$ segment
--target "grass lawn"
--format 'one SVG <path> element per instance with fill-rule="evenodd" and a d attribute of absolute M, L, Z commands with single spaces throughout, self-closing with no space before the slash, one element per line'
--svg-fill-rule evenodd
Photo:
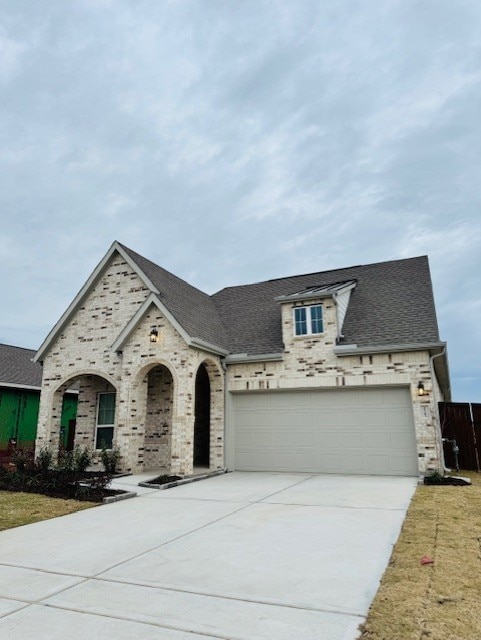
<path fill-rule="evenodd" d="M 466 487 L 446 486 L 421 486 L 417 488 L 411 504 L 399 539 L 395 547 L 388 567 L 383 577 L 380 588 L 372 604 L 360 638 L 367 640 L 471 640 L 481 638 L 481 474 L 473 472 L 459 472 L 463 476 L 470 476 L 474 485 Z M 426 555 L 435 560 L 433 565 L 420 565 L 420 559 Z"/>
<path fill-rule="evenodd" d="M 0 491 L 0 531 L 3 530 L 52 518 L 95 506 L 93 502 L 81 502 L 74 500 L 67 500 L 49 497 L 38 494 L 22 493 L 4 491 Z"/>

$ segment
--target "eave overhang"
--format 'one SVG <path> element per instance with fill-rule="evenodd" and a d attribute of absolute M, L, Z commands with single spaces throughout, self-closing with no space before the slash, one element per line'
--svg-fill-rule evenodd
<path fill-rule="evenodd" d="M 41 391 L 41 387 L 39 386 L 24 384 L 18 383 L 14 383 L 0 382 L 0 387 L 5 388 L 9 388 L 22 390 L 33 391 Z"/>
<path fill-rule="evenodd" d="M 414 343 L 392 344 L 381 345 L 363 346 L 359 347 L 355 344 L 338 345 L 334 347 L 334 353 L 339 356 L 362 355 L 367 354 L 400 352 L 413 351 L 433 351 L 433 353 L 439 353 L 446 348 L 446 342 L 434 342 L 432 343 Z"/>
<path fill-rule="evenodd" d="M 29 391 L 36 391 L 41 392 L 42 387 L 33 385 L 22 384 L 18 383 L 14 383 L 0 382 L 0 388 L 8 388 Z M 80 391 L 73 389 L 67 389 L 64 393 L 78 395 Z"/>
<path fill-rule="evenodd" d="M 237 364 L 255 362 L 262 362 L 283 361 L 283 353 L 259 354 L 251 354 L 243 353 L 241 354 L 232 354 L 225 356 L 225 364 Z"/>

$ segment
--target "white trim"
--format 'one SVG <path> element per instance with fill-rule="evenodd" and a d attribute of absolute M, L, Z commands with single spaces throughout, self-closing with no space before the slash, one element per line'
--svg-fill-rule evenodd
<path fill-rule="evenodd" d="M 293 319 L 294 337 L 298 338 L 302 338 L 306 336 L 318 335 L 322 335 L 324 332 L 324 309 L 322 303 L 317 304 L 293 306 L 292 311 L 293 315 Z M 306 310 L 306 333 L 297 333 L 296 328 L 296 311 L 300 309 L 310 310 L 307 312 Z M 321 314 L 322 332 L 312 332 L 312 318 L 311 309 L 321 307 Z"/>
<path fill-rule="evenodd" d="M 327 298 L 339 294 L 350 291 L 356 287 L 357 282 L 349 282 L 348 284 L 335 286 L 336 285 L 325 285 L 326 287 L 331 287 L 331 291 L 319 291 L 315 292 L 311 291 L 303 292 L 298 292 L 293 294 L 277 296 L 275 300 L 282 303 L 315 299 Z"/>
<path fill-rule="evenodd" d="M 105 392 L 98 392 L 97 395 L 96 420 L 95 424 L 94 445 L 94 451 L 101 451 L 103 448 L 97 448 L 97 438 L 98 428 L 113 428 L 112 446 L 113 448 L 114 434 L 115 436 L 117 406 L 117 395 L 116 391 L 109 391 Z M 114 423 L 110 424 L 105 424 L 99 425 L 98 420 L 99 416 L 100 400 L 100 396 L 110 394 L 115 396 L 114 417 Z"/>
<path fill-rule="evenodd" d="M 337 332 L 337 341 L 341 340 L 343 336 L 342 331 L 345 318 L 349 306 L 352 288 L 347 289 L 333 295 L 333 301 L 335 305 L 336 312 Z"/>
<path fill-rule="evenodd" d="M 119 253 L 122 257 L 136 273 L 152 293 L 160 293 L 151 281 L 128 254 L 120 245 L 117 241 L 114 241 L 109 249 L 92 273 L 67 309 L 50 332 L 33 358 L 34 363 L 40 361 L 57 335 L 64 327 L 77 307 L 89 292 L 97 281 L 107 264 L 115 252 Z"/>

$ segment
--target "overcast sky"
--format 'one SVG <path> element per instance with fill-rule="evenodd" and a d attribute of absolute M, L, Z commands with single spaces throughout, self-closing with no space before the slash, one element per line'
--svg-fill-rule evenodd
<path fill-rule="evenodd" d="M 196 0 L 0 0 L 0 342 L 37 349 L 115 238 L 210 294 L 225 286 L 300 273 L 429 254 L 441 336 L 448 344 L 454 399 L 481 402 L 481 4 L 479 0 L 291 1 Z"/>

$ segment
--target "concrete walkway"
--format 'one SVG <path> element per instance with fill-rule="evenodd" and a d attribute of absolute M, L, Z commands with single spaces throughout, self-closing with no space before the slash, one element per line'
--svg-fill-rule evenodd
<path fill-rule="evenodd" d="M 236 472 L 164 491 L 144 490 L 139 497 L 0 533 L 0 637 L 27 640 L 83 640 L 96 637 L 108 640 L 198 640 L 202 639 L 257 640 L 353 640 L 375 594 L 416 485 L 416 478 L 355 477 Z M 122 480 L 129 486 L 135 479 Z"/>

